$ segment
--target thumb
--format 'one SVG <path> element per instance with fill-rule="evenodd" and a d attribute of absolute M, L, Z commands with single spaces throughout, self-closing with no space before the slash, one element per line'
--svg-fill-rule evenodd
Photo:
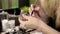
<path fill-rule="evenodd" d="M 22 17 L 26 18 L 30 17 L 24 14 L 22 14 Z"/>

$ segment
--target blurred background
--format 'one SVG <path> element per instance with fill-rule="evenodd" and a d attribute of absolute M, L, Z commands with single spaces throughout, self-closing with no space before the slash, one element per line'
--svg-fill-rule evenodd
<path fill-rule="evenodd" d="M 10 9 L 17 8 L 25 6 L 30 6 L 30 4 L 35 2 L 35 0 L 0 0 L 0 9 Z"/>

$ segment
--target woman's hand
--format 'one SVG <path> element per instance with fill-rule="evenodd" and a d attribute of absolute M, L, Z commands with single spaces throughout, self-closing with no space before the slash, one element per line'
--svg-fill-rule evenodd
<path fill-rule="evenodd" d="M 25 18 L 29 20 L 25 21 L 20 20 L 20 17 L 19 20 L 20 24 L 21 22 L 20 27 L 28 29 L 38 29 L 36 30 L 41 31 L 46 34 L 58 34 L 60 33 L 46 24 L 41 20 L 31 16 L 26 16 L 24 15 Z"/>
<path fill-rule="evenodd" d="M 39 24 L 40 26 L 43 21 L 41 21 L 41 20 L 34 17 L 30 16 L 23 15 L 24 18 L 29 19 L 26 21 L 24 21 L 19 18 L 19 20 L 20 24 L 21 22 L 20 27 L 30 29 L 37 29 L 39 26 Z"/>

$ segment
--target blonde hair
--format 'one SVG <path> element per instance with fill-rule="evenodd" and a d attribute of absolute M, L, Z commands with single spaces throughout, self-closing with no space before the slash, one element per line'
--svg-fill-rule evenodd
<path fill-rule="evenodd" d="M 57 28 L 60 27 L 60 6 L 59 6 L 56 12 L 56 23 L 55 23 Z"/>
<path fill-rule="evenodd" d="M 39 0 L 41 6 L 48 16 L 54 18 L 55 12 L 56 10 L 56 23 L 55 21 L 56 27 L 59 27 L 60 25 L 60 6 L 59 8 L 60 4 L 60 0 Z"/>
<path fill-rule="evenodd" d="M 56 28 L 60 27 L 60 0 L 55 0 L 56 2 L 56 8 L 55 6 L 56 10 L 56 22 L 55 25 L 56 23 Z"/>

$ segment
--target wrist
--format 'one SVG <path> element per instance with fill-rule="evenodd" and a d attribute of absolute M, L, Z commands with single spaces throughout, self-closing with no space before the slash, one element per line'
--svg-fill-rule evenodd
<path fill-rule="evenodd" d="M 40 26 L 39 24 L 37 30 L 40 30 L 41 31 L 46 28 L 47 24 L 43 23 L 45 22 L 40 22 Z"/>

